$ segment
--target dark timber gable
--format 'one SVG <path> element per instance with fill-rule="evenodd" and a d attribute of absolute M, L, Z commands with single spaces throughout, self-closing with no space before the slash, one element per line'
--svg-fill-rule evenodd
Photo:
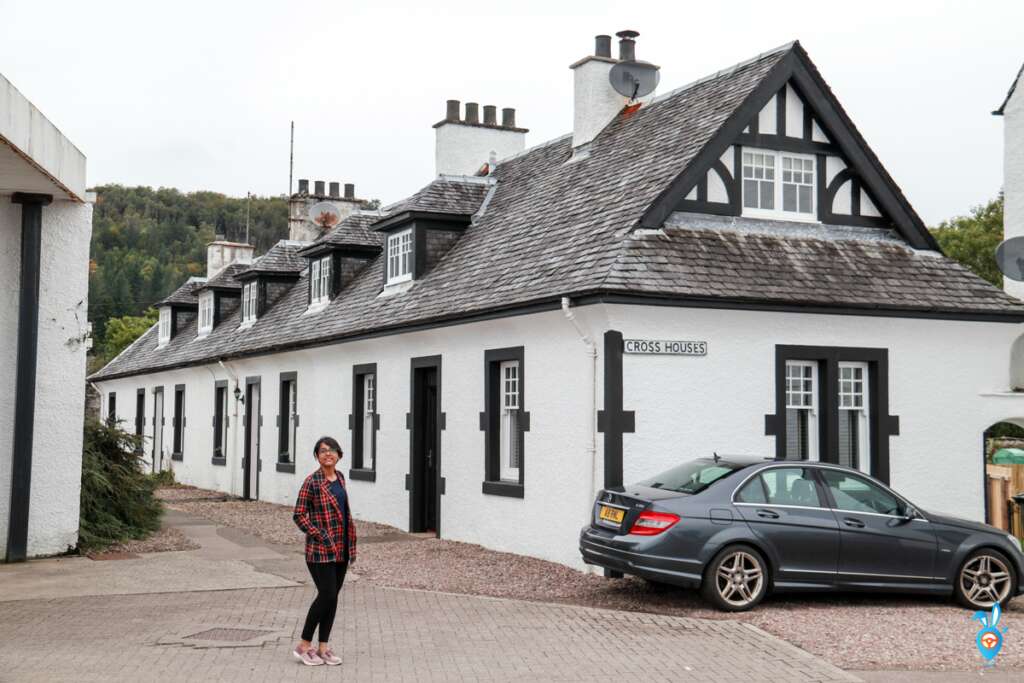
<path fill-rule="evenodd" d="M 724 123 L 703 149 L 658 197 L 641 218 L 640 227 L 658 228 L 673 211 L 681 211 L 730 216 L 742 215 L 742 155 L 744 147 L 812 155 L 815 160 L 815 216 L 821 223 L 895 229 L 912 247 L 940 251 L 937 243 L 855 127 L 799 43 L 795 43 Z M 761 114 L 768 106 L 774 110 L 775 129 L 764 131 L 759 125 Z M 788 106 L 790 97 L 799 100 L 800 122 L 786 121 L 792 112 Z M 836 202 L 840 194 L 850 199 L 840 210 Z"/>

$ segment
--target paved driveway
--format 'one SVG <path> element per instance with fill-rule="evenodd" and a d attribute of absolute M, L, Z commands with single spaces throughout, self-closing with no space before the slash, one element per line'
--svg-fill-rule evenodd
<path fill-rule="evenodd" d="M 0 681 L 217 680 L 262 681 L 339 679 L 356 680 L 482 680 L 805 681 L 858 680 L 828 663 L 750 625 L 731 621 L 714 621 L 372 586 L 358 579 L 358 564 L 343 593 L 334 643 L 346 661 L 341 668 L 303 667 L 289 656 L 313 593 L 300 557 L 178 513 L 171 520 L 202 545 L 200 550 L 149 555 L 142 558 L 97 562 L 83 559 L 38 561 L 0 567 Z"/>

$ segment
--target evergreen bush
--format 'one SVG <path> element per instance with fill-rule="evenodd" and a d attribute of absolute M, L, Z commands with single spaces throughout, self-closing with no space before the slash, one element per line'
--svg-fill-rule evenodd
<path fill-rule="evenodd" d="M 117 425 L 88 418 L 84 430 L 79 546 L 83 550 L 92 550 L 131 538 L 143 538 L 159 529 L 162 506 L 153 493 L 158 485 L 156 479 L 145 474 L 142 467 L 141 438 L 121 430 Z"/>

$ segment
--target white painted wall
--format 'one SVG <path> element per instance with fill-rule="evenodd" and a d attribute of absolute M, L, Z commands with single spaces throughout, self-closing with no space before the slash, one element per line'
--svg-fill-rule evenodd
<path fill-rule="evenodd" d="M 774 437 L 764 436 L 764 415 L 775 413 L 775 344 L 889 348 L 890 413 L 900 417 L 901 434 L 890 438 L 891 484 L 925 510 L 942 511 L 979 520 L 983 518 L 981 434 L 989 425 L 1007 418 L 1024 416 L 1024 397 L 985 395 L 1009 389 L 1011 347 L 1024 328 L 1020 325 L 870 317 L 625 306 L 608 308 L 611 327 L 622 331 L 625 337 L 706 340 L 710 348 L 706 357 L 685 357 L 626 355 L 624 365 L 624 408 L 636 411 L 636 433 L 624 436 L 626 482 L 659 472 L 680 460 L 716 452 L 774 456 Z"/>
<path fill-rule="evenodd" d="M 497 161 L 503 159 L 525 150 L 525 133 L 522 131 L 478 125 L 469 125 L 456 122 L 442 122 L 436 129 L 435 161 L 437 175 L 473 176 L 488 162 L 493 152 Z"/>
<path fill-rule="evenodd" d="M 39 329 L 33 461 L 27 555 L 32 556 L 58 554 L 77 544 L 79 513 L 87 317 L 88 264 L 92 205 L 57 200 L 43 209 L 41 256 Z M 0 240 L 5 246 L 0 252 L 0 387 L 6 396 L 13 396 L 15 387 L 20 276 L 21 206 L 11 204 L 9 196 L 0 196 Z M 0 484 L 0 559 L 5 554 L 9 517 L 14 401 L 0 402 Z"/>
<path fill-rule="evenodd" d="M 609 81 L 609 74 L 616 61 L 593 57 L 589 57 L 573 65 L 574 94 L 573 143 L 574 148 L 590 142 L 604 129 L 626 104 L 628 99 L 614 90 Z"/>
<path fill-rule="evenodd" d="M 1004 216 L 1004 239 L 1024 235 L 1024 78 L 1017 85 L 1013 95 L 1005 106 L 1003 115 L 1004 131 L 1004 181 L 1003 190 L 1005 195 Z M 1024 282 L 1019 282 L 1004 278 L 1004 288 L 1006 292 L 1019 298 L 1024 298 Z"/>

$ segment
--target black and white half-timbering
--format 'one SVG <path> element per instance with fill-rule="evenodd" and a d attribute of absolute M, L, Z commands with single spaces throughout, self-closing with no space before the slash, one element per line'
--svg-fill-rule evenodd
<path fill-rule="evenodd" d="M 943 255 L 910 204 L 865 142 L 799 43 L 772 50 L 679 89 L 629 102 L 610 87 L 607 73 L 619 60 L 592 54 L 573 64 L 576 109 L 572 133 L 527 149 L 511 109 L 499 121 L 494 108 L 452 101 L 437 128 L 437 176 L 416 193 L 377 212 L 361 208 L 354 192 L 335 198 L 302 182 L 293 202 L 291 238 L 250 262 L 244 246 L 215 244 L 207 280 L 190 282 L 159 304 L 167 318 L 91 379 L 108 395 L 117 395 L 118 418 L 145 431 L 152 467 L 172 467 L 179 482 L 290 504 L 304 475 L 315 466 L 309 448 L 324 433 L 343 443 L 357 510 L 370 520 L 578 566 L 577 531 L 589 518 L 596 488 L 649 476 L 684 459 L 723 452 L 846 463 L 890 482 L 922 506 L 980 519 L 984 513 L 981 434 L 992 423 L 1024 413 L 1011 388 L 1011 357 L 1024 320 L 1024 306 Z M 303 216 L 303 206 L 333 200 L 343 220 L 325 232 Z M 165 424 L 181 425 L 174 434 L 154 435 Z"/>

